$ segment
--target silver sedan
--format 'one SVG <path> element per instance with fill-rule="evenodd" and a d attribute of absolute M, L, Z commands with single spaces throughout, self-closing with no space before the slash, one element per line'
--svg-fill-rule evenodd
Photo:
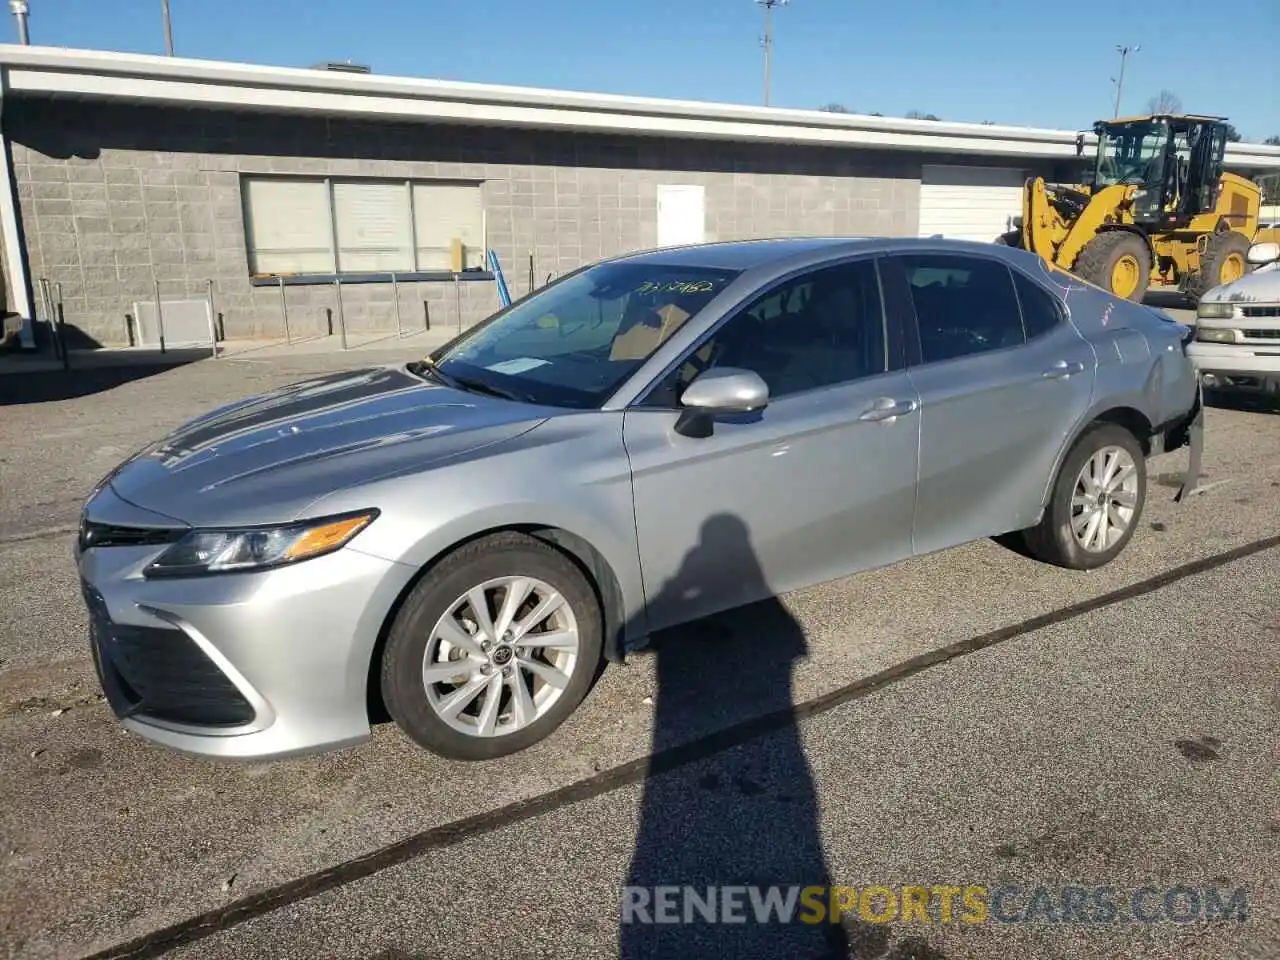
<path fill-rule="evenodd" d="M 1147 457 L 1198 438 L 1199 395 L 1182 327 L 1158 312 L 1113 297 L 1012 248 L 938 240 L 797 239 L 700 245 L 638 254 L 587 266 L 526 297 L 418 362 L 329 375 L 213 411 L 137 454 L 101 482 L 84 509 L 77 553 L 98 672 L 110 705 L 132 731 L 180 750 L 226 757 L 275 757 L 360 742 L 383 707 L 418 744 L 445 756 L 477 760 L 512 753 L 545 738 L 582 702 L 604 662 L 618 660 L 656 631 L 775 594 L 986 537 L 1000 537 L 1044 561 L 1080 570 L 1102 566 L 1126 547 L 1144 508 Z"/>

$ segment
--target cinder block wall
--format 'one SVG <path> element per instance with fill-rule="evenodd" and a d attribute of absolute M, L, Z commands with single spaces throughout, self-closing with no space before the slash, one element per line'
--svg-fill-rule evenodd
<path fill-rule="evenodd" d="M 241 174 L 260 173 L 482 180 L 489 245 L 499 253 L 513 297 L 527 292 L 530 253 L 538 282 L 599 258 L 657 245 L 657 185 L 667 183 L 705 185 L 708 239 L 731 239 L 804 234 L 912 235 L 918 223 L 920 158 L 892 152 L 573 134 L 25 99 L 6 102 L 4 122 L 11 141 L 31 276 L 61 282 L 66 322 L 102 344 L 122 344 L 134 301 L 151 299 L 157 279 L 164 299 L 204 296 L 211 278 L 227 338 L 281 336 L 279 292 L 250 284 L 240 187 Z M 395 329 L 390 284 L 363 284 L 343 287 L 344 314 L 349 332 Z M 455 290 L 451 282 L 401 284 L 401 307 L 406 329 L 423 323 L 423 301 L 428 302 L 433 328 L 457 329 Z M 290 325 L 295 335 L 325 334 L 336 301 L 332 285 L 287 287 Z M 486 280 L 459 283 L 463 325 L 472 325 L 498 308 L 496 285 Z"/>

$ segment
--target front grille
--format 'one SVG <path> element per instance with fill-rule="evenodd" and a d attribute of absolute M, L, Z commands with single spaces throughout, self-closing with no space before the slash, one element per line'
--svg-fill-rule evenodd
<path fill-rule="evenodd" d="M 97 547 L 160 545 L 174 542 L 182 536 L 184 531 L 180 529 L 166 528 L 128 527 L 93 522 L 87 519 L 81 521 L 79 532 L 79 544 L 81 550 Z"/>
<path fill-rule="evenodd" d="M 1244 329 L 1241 332 L 1246 339 L 1280 340 L 1280 329 Z"/>
<path fill-rule="evenodd" d="M 1280 318 L 1280 306 L 1244 306 L 1242 309 L 1243 316 L 1247 318 Z"/>
<path fill-rule="evenodd" d="M 83 588 L 89 613 L 92 656 L 106 697 L 117 716 L 151 718 L 174 723 L 213 727 L 235 727 L 250 723 L 255 715 L 253 707 L 226 676 L 185 633 L 175 628 L 156 628 L 114 623 L 101 595 L 86 583 Z"/>

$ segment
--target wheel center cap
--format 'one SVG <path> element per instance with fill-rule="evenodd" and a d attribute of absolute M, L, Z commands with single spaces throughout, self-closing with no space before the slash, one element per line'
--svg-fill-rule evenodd
<path fill-rule="evenodd" d="M 499 666 L 503 666 L 510 662 L 513 656 L 513 651 L 511 647 L 504 645 L 500 645 L 493 650 L 492 659 L 495 664 Z"/>

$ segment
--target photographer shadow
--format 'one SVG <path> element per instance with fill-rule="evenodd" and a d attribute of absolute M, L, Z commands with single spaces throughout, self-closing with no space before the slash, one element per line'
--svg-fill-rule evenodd
<path fill-rule="evenodd" d="M 644 787 L 636 845 L 629 871 L 620 928 L 621 959 L 694 957 L 907 958 L 928 945 L 912 938 L 890 953 L 890 928 L 859 920 L 855 908 L 833 923 L 827 910 L 833 881 L 823 848 L 818 798 L 793 708 L 792 666 L 808 653 L 802 628 L 767 587 L 758 563 L 751 563 L 753 582 L 742 586 L 768 599 L 655 635 L 648 652 L 656 658 L 657 682 L 651 765 Z M 678 573 L 664 585 L 658 601 L 679 600 L 715 574 L 718 557 L 752 555 L 748 529 L 738 517 L 721 513 L 708 519 Z M 760 923 L 756 910 L 772 887 L 777 898 L 796 897 L 790 922 L 779 922 L 776 913 Z M 760 722 L 762 735 L 730 747 L 716 741 L 715 732 L 743 722 Z M 721 895 L 732 887 L 748 889 L 727 907 Z M 628 916 L 627 897 L 648 907 Z M 680 892 L 665 902 L 656 888 L 677 888 Z M 698 906 L 689 906 L 686 887 L 698 897 Z M 803 898 L 798 892 L 811 887 L 822 889 Z M 824 906 L 820 917 L 812 903 Z M 918 956 L 941 958 L 931 951 Z"/>

